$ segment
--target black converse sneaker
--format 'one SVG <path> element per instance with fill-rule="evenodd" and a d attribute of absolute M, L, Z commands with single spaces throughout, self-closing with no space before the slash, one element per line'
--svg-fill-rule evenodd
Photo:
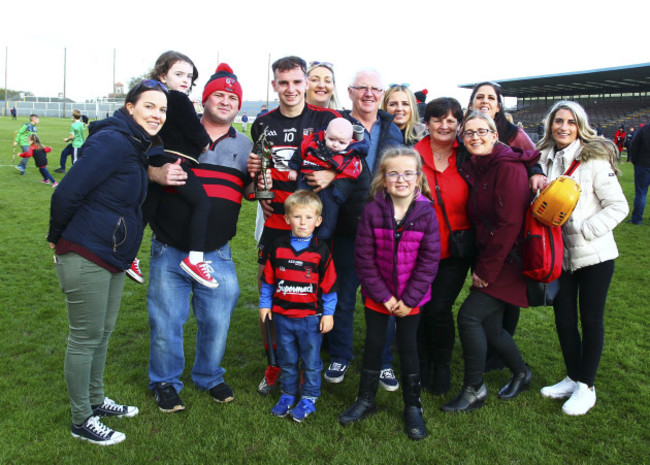
<path fill-rule="evenodd" d="M 101 423 L 98 416 L 91 416 L 81 425 L 72 425 L 71 431 L 71 435 L 76 438 L 87 441 L 93 444 L 102 445 L 113 445 L 122 442 L 126 437 L 124 433 L 115 431 Z"/>
<path fill-rule="evenodd" d="M 110 416 L 115 416 L 119 418 L 126 417 L 132 417 L 138 414 L 139 411 L 137 407 L 133 406 L 129 406 L 117 404 L 116 402 L 109 398 L 105 396 L 103 403 L 96 406 L 92 406 L 94 415 L 107 417 Z"/>

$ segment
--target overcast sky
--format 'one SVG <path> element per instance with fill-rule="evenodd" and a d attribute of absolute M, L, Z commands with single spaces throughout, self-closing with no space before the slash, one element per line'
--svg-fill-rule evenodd
<path fill-rule="evenodd" d="M 529 1 L 424 1 L 402 0 L 391 2 L 356 0 L 304 1 L 178 2 L 187 8 L 174 10 L 172 2 L 147 2 L 116 0 L 109 2 L 59 2 L 31 0 L 28 7 L 3 8 L 0 88 L 5 86 L 5 68 L 8 88 L 32 92 L 39 96 L 55 96 L 64 91 L 64 49 L 67 49 L 66 96 L 78 101 L 104 96 L 113 90 L 113 49 L 116 53 L 115 80 L 127 84 L 129 79 L 150 70 L 157 56 L 165 50 L 176 49 L 193 59 L 199 70 L 199 81 L 192 97 L 198 99 L 207 78 L 214 72 L 219 60 L 230 64 L 242 84 L 244 100 L 266 100 L 268 60 L 291 54 L 311 60 L 332 62 L 335 67 L 338 92 L 345 105 L 349 106 L 346 88 L 356 69 L 373 67 L 379 70 L 385 83 L 409 83 L 413 91 L 428 89 L 430 98 L 453 95 L 465 106 L 469 92 L 458 89 L 458 84 L 612 67 L 649 62 L 648 35 L 650 11 L 647 1 L 614 2 L 565 0 Z"/>

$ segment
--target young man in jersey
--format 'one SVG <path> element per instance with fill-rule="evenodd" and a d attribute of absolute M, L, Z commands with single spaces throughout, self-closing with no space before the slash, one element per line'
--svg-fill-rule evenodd
<path fill-rule="evenodd" d="M 286 233 L 290 229 L 285 220 L 284 202 L 296 189 L 296 181 L 289 180 L 289 162 L 295 151 L 300 147 L 303 137 L 325 128 L 332 119 L 341 116 L 334 110 L 309 105 L 305 101 L 305 94 L 307 83 L 306 62 L 297 56 L 288 56 L 277 60 L 271 65 L 274 77 L 272 84 L 280 102 L 279 107 L 266 113 L 255 120 L 251 128 L 252 139 L 256 143 L 263 133 L 272 146 L 272 156 L 271 173 L 275 197 L 271 200 L 260 201 L 266 218 L 263 231 L 258 246 L 258 259 L 260 275 L 266 260 L 268 251 L 278 237 Z M 258 393 L 265 395 L 271 392 L 276 386 L 276 379 L 280 372 L 280 368 L 268 365 L 264 378 L 258 387 Z M 253 173 L 260 173 L 260 157 L 256 154 L 251 154 L 247 168 Z M 266 350 L 274 350 L 267 340 L 264 328 L 260 327 Z"/>
<path fill-rule="evenodd" d="M 322 204 L 317 194 L 306 190 L 298 190 L 285 201 L 285 220 L 292 230 L 278 239 L 270 250 L 261 279 L 262 283 L 260 301 L 260 321 L 264 323 L 268 317 L 275 323 L 278 357 L 283 374 L 281 380 L 282 396 L 270 413 L 281 418 L 289 414 L 298 423 L 315 411 L 315 403 L 320 395 L 322 363 L 320 352 L 323 334 L 331 330 L 336 302 L 336 275 L 328 245 L 316 237 L 314 231 L 322 222 Z M 299 395 L 300 401 L 294 406 Z"/>

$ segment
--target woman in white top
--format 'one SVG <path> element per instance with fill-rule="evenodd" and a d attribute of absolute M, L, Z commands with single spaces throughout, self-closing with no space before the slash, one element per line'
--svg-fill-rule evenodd
<path fill-rule="evenodd" d="M 542 153 L 540 162 L 549 182 L 566 172 L 575 160 L 580 163 L 571 176 L 582 188 L 577 206 L 563 229 L 564 243 L 564 259 L 559 292 L 554 302 L 556 327 L 567 372 L 566 377 L 557 384 L 542 388 L 541 396 L 555 399 L 568 398 L 561 409 L 567 415 L 585 415 L 596 403 L 596 393 L 594 382 L 601 356 L 604 340 L 604 328 L 603 319 L 607 294 L 614 270 L 614 259 L 619 255 L 612 231 L 628 214 L 629 208 L 616 175 L 618 171 L 615 162 L 617 151 L 614 144 L 600 136 L 589 126 L 586 113 L 579 104 L 571 101 L 561 101 L 554 105 L 545 120 L 545 135 L 537 146 Z M 581 325 L 582 335 L 577 327 Z"/>

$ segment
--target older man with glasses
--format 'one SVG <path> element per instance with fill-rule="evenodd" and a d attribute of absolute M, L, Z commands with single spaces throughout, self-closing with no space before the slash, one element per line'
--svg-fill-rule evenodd
<path fill-rule="evenodd" d="M 324 376 L 325 380 L 331 383 L 341 383 L 353 357 L 353 316 L 356 303 L 356 295 L 359 284 L 354 267 L 354 243 L 359 217 L 368 199 L 369 187 L 382 153 L 388 147 L 401 145 L 403 141 L 401 130 L 392 122 L 393 116 L 379 108 L 384 94 L 382 79 L 376 70 L 367 69 L 357 72 L 348 88 L 348 93 L 352 103 L 352 110 L 343 112 L 343 116 L 350 120 L 353 124 L 362 126 L 369 144 L 369 151 L 363 162 L 362 172 L 356 182 L 356 186 L 346 202 L 341 208 L 333 241 L 333 256 L 339 280 L 338 302 L 333 330 L 326 336 L 331 362 Z M 395 391 L 399 386 L 391 367 L 392 361 L 390 346 L 394 336 L 394 325 L 389 325 L 384 352 L 382 356 L 381 384 L 385 389 Z M 378 382 L 380 373 L 378 372 L 374 382 Z"/>

